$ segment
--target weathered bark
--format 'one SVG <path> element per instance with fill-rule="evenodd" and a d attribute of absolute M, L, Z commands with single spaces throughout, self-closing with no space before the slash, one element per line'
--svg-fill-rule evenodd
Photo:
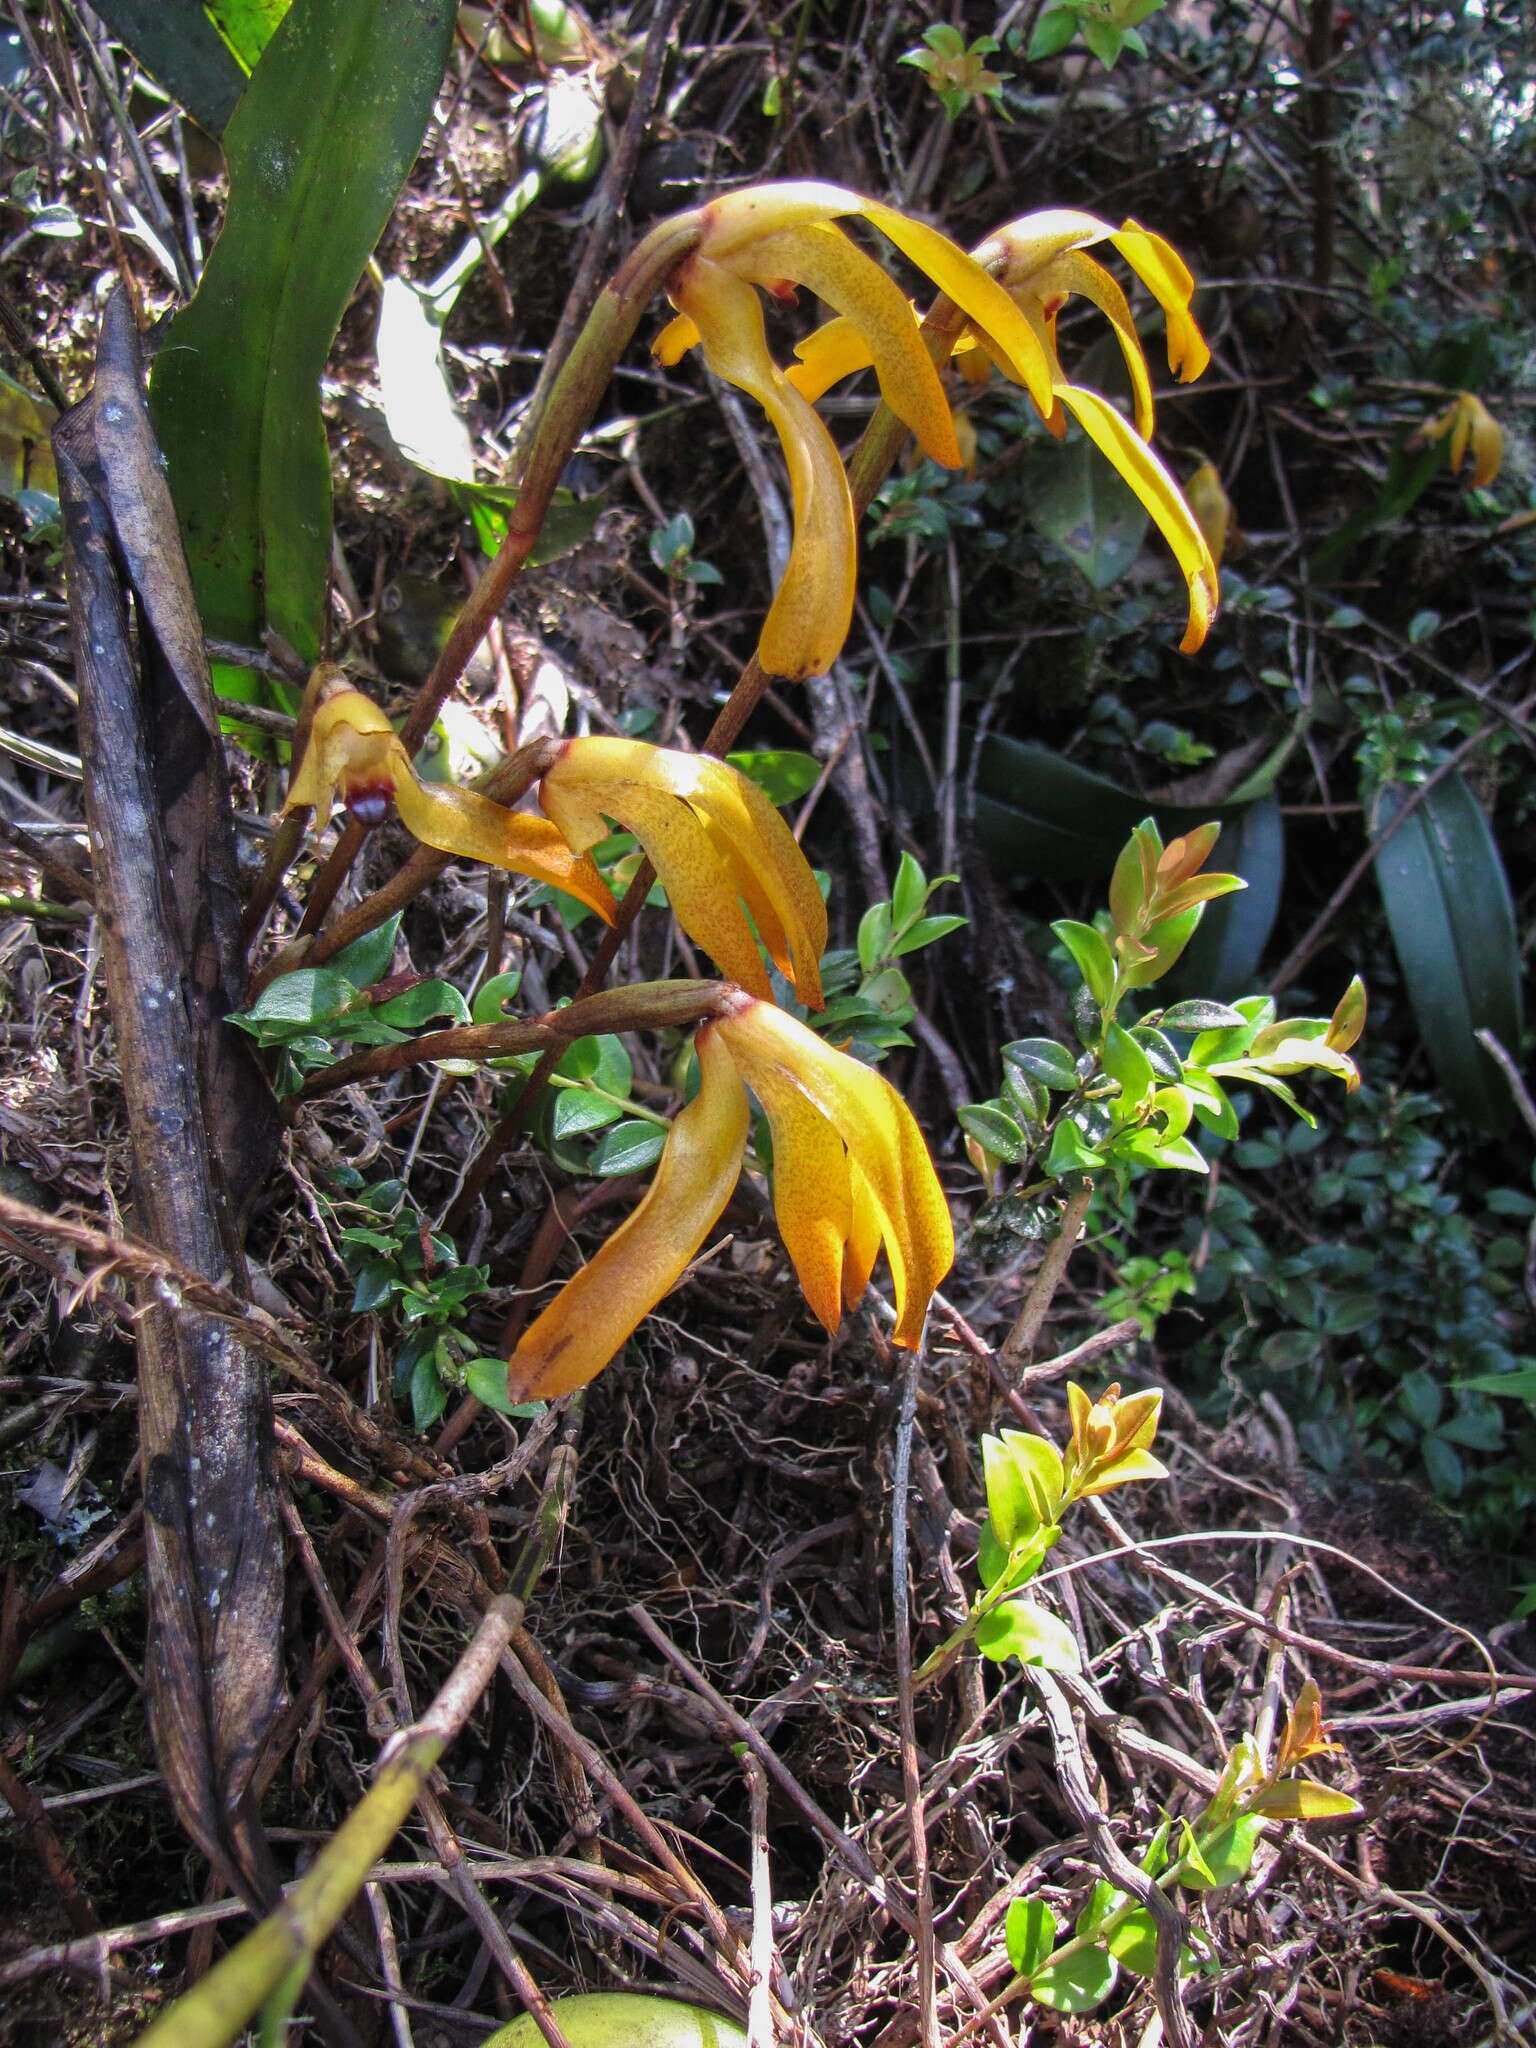
<path fill-rule="evenodd" d="M 55 427 L 76 669 L 81 699 L 80 747 L 108 996 L 133 1146 L 133 1192 L 138 1232 L 198 1274 L 242 1290 L 241 1216 L 275 1156 L 276 1109 L 244 1042 L 222 1022 L 241 996 L 237 903 L 225 765 L 191 589 L 143 398 L 137 335 L 120 293 L 105 311 L 94 392 Z M 270 1461 L 271 1417 L 267 1368 L 227 1325 L 145 1291 L 138 1331 L 141 1447 L 151 1624 L 146 1676 L 156 1748 L 180 1820 L 226 1881 L 247 1888 L 236 1810 L 279 1699 L 283 1559 Z M 137 601 L 142 663 L 134 656 L 128 593 Z"/>

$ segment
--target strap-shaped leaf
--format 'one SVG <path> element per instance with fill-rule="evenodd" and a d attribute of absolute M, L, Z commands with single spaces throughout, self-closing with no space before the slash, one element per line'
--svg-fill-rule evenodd
<path fill-rule="evenodd" d="M 1375 869 L 1409 998 L 1439 1082 L 1464 1117 L 1495 1133 L 1507 1128 L 1510 1111 L 1509 1085 L 1475 1039 L 1478 1029 L 1490 1029 L 1513 1055 L 1521 1043 L 1520 955 L 1508 882 L 1495 840 L 1480 805 L 1458 772 L 1436 785 L 1381 850 Z M 1384 791 L 1377 826 L 1384 829 L 1406 798 L 1405 791 Z"/>
<path fill-rule="evenodd" d="M 231 200 L 196 297 L 173 321 L 156 357 L 151 402 L 200 607 L 209 635 L 253 646 L 270 625 L 309 662 L 320 653 L 331 530 L 329 463 L 320 406 L 319 381 L 343 310 L 419 149 L 436 89 L 445 68 L 455 16 L 452 0 L 296 0 L 263 54 L 225 132 Z M 254 680 L 244 671 L 218 678 L 221 689 Z"/>

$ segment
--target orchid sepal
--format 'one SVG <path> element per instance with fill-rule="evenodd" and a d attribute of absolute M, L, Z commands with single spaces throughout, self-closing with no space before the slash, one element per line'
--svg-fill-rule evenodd
<path fill-rule="evenodd" d="M 741 904 L 745 905 L 773 962 L 810 1008 L 823 1006 L 818 964 L 827 942 L 827 912 L 809 865 L 784 820 L 762 791 L 736 768 L 709 755 L 690 754 L 606 735 L 563 742 L 539 789 L 540 804 L 573 848 L 584 852 L 607 835 L 609 818 L 635 835 L 656 869 L 680 924 L 734 982 L 760 996 L 770 996 L 768 978 Z"/>

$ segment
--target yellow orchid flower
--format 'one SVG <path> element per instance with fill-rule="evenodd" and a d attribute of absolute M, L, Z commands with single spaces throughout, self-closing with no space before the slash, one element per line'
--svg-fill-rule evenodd
<path fill-rule="evenodd" d="M 1018 350 L 1000 348 L 982 316 L 971 315 L 954 353 L 966 379 L 984 378 L 989 360 L 1026 388 L 1047 426 L 1060 437 L 1069 412 L 1139 497 L 1175 555 L 1188 587 L 1189 615 L 1181 650 L 1191 654 L 1203 643 L 1219 602 L 1219 578 L 1211 547 L 1178 485 L 1148 443 L 1154 411 L 1146 359 L 1123 293 L 1109 272 L 1083 251 L 1094 243 L 1110 240 L 1156 298 L 1166 317 L 1169 366 L 1184 382 L 1199 376 L 1209 363 L 1209 350 L 1189 309 L 1195 280 L 1168 242 L 1129 218 L 1117 229 L 1087 213 L 1061 209 L 1026 216 L 1001 230 L 976 251 L 977 262 L 994 274 L 1031 331 L 1050 372 L 1050 390 L 1043 398 L 1034 382 L 1018 375 Z M 1136 417 L 1134 429 L 1101 395 L 1068 382 L 1056 354 L 1055 325 L 1060 308 L 1073 293 L 1089 298 L 1112 320 L 1130 376 Z M 841 317 L 818 329 L 795 349 L 800 363 L 787 374 L 797 393 L 812 403 L 836 382 L 872 361 L 858 324 Z"/>
<path fill-rule="evenodd" d="M 758 400 L 779 436 L 790 473 L 795 519 L 790 561 L 765 623 L 758 654 L 767 673 L 795 679 L 823 673 L 840 652 L 851 621 L 856 563 L 856 528 L 846 477 L 829 432 L 769 354 L 758 287 L 782 298 L 803 284 L 856 330 L 889 405 L 935 461 L 956 468 L 962 462 L 943 389 L 899 288 L 832 223 L 854 214 L 868 221 L 915 263 L 970 318 L 981 324 L 1006 364 L 1045 409 L 1050 405 L 1050 365 L 1035 331 L 1001 286 L 940 232 L 840 186 L 793 180 L 727 194 L 699 209 L 700 239 L 671 277 L 667 290 L 679 315 L 658 335 L 654 352 L 668 365 L 700 343 L 710 369 Z"/>
<path fill-rule="evenodd" d="M 773 1140 L 775 1216 L 808 1302 L 829 1333 L 837 1328 L 843 1306 L 857 1307 L 883 1243 L 890 1264 L 897 1319 L 893 1342 L 907 1349 L 918 1345 L 931 1295 L 953 1263 L 954 1247 L 949 1210 L 916 1122 L 897 1091 L 875 1070 L 830 1046 L 793 1017 L 769 1004 L 743 997 L 729 1001 L 715 1026 L 766 1113 Z"/>
<path fill-rule="evenodd" d="M 1442 413 L 1419 429 L 1416 439 L 1433 444 L 1451 434 L 1450 466 L 1453 473 L 1460 474 L 1470 444 L 1473 460 L 1471 485 L 1482 489 L 1496 480 L 1501 466 L 1503 446 L 1503 431 L 1478 396 L 1462 390 Z"/>
<path fill-rule="evenodd" d="M 695 1037 L 700 1076 L 699 1092 L 673 1121 L 653 1181 L 640 1203 L 525 1331 L 509 1363 L 509 1390 L 515 1399 L 552 1399 L 586 1385 L 609 1364 L 639 1323 L 675 1285 L 719 1219 L 737 1183 L 749 1127 L 747 1094 L 728 1050 L 707 1025 Z"/>
<path fill-rule="evenodd" d="M 549 820 L 511 811 L 470 790 L 422 783 L 385 713 L 361 691 L 345 686 L 328 696 L 315 709 L 309 737 L 290 784 L 283 815 L 313 808 L 318 828 L 323 827 L 338 797 L 358 823 L 372 827 L 384 822 L 392 798 L 408 831 L 424 845 L 526 875 L 576 897 L 611 925 L 617 915 L 613 898 L 586 852 L 573 853 Z"/>
<path fill-rule="evenodd" d="M 748 777 L 719 759 L 612 736 L 565 741 L 539 787 L 539 803 L 572 848 L 584 853 L 609 833 L 608 818 L 636 836 L 657 871 L 680 924 L 731 979 L 757 996 L 770 996 L 768 977 L 740 903 L 744 902 L 773 961 L 807 1006 L 822 1007 L 818 965 L 827 940 L 826 908 L 806 860 L 780 813 Z"/>
<path fill-rule="evenodd" d="M 1122 1398 L 1118 1383 L 1112 1385 L 1093 1403 L 1080 1386 L 1069 1382 L 1067 1392 L 1072 1434 L 1064 1456 L 1065 1496 L 1069 1500 L 1100 1494 L 1131 1481 L 1166 1476 L 1166 1468 L 1149 1450 L 1156 1433 L 1163 1398 L 1160 1390 L 1148 1390 Z"/>
<path fill-rule="evenodd" d="M 517 1399 L 554 1397 L 586 1384 L 604 1369 L 638 1323 L 678 1281 L 723 1212 L 744 1158 L 749 1118 L 744 1082 L 758 1095 L 772 1131 L 774 1212 L 806 1299 L 827 1330 L 836 1331 L 844 1306 L 858 1306 L 883 1243 L 890 1263 L 897 1316 L 894 1342 L 908 1349 L 919 1344 L 928 1304 L 954 1257 L 949 1211 L 916 1123 L 898 1094 L 879 1074 L 833 1048 L 774 1005 L 733 989 L 696 1037 L 700 1091 L 674 1121 L 653 1182 L 636 1210 L 528 1328 L 509 1363 L 509 1389 Z"/>

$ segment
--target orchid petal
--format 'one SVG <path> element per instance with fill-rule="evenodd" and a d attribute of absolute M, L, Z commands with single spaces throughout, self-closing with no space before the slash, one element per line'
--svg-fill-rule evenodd
<path fill-rule="evenodd" d="M 365 780 L 385 785 L 393 782 L 394 770 L 387 751 L 396 734 L 387 716 L 366 694 L 351 687 L 336 691 L 315 708 L 307 745 L 291 779 L 284 807 L 285 814 L 305 806 L 315 810 L 317 828 L 324 826 L 334 805 L 338 787 Z"/>
<path fill-rule="evenodd" d="M 509 1364 L 509 1388 L 515 1399 L 553 1398 L 588 1384 L 611 1360 L 639 1323 L 675 1285 L 725 1210 L 739 1175 L 749 1124 L 747 1096 L 729 1053 L 708 1025 L 695 1036 L 700 1074 L 699 1093 L 674 1120 L 652 1183 L 637 1207 L 525 1332 Z"/>
<path fill-rule="evenodd" d="M 868 203 L 851 190 L 820 181 L 791 180 L 770 182 L 722 194 L 698 209 L 703 228 L 700 249 L 706 258 L 719 265 L 761 237 L 794 228 L 865 212 Z"/>
<path fill-rule="evenodd" d="M 850 318 L 840 316 L 823 324 L 794 347 L 798 362 L 785 373 L 788 382 L 809 402 L 813 403 L 835 384 L 873 365 L 873 355 L 870 343 L 858 325 Z"/>
<path fill-rule="evenodd" d="M 851 1202 L 849 1235 L 844 1254 L 842 1283 L 844 1302 L 849 1309 L 856 1309 L 864 1297 L 881 1245 L 881 1226 L 879 1213 L 861 1172 L 850 1158 L 849 1171 Z"/>
<path fill-rule="evenodd" d="M 1485 488 L 1495 481 L 1501 467 L 1504 437 L 1501 428 L 1479 398 L 1466 393 L 1466 403 L 1471 416 L 1470 434 L 1474 465 L 1471 481 L 1474 487 Z"/>
<path fill-rule="evenodd" d="M 840 1135 L 876 1216 L 890 1265 L 898 1320 L 893 1341 L 908 1349 L 919 1344 L 928 1302 L 953 1261 L 953 1234 L 948 1208 L 917 1125 L 900 1096 L 880 1074 L 832 1048 L 788 1014 L 762 1002 L 745 1001 L 721 1019 L 717 1028 L 729 1043 L 744 1076 L 771 1113 L 770 1098 L 794 1086 Z M 861 1215 L 859 1257 L 866 1255 L 868 1214 Z"/>
<path fill-rule="evenodd" d="M 746 1074 L 758 1093 L 772 1133 L 773 1155 L 772 1193 L 775 1217 L 805 1299 L 830 1335 L 841 1321 L 844 1249 L 851 1225 L 850 1172 L 843 1138 L 786 1073 L 758 1062 Z"/>
<path fill-rule="evenodd" d="M 1146 358 L 1126 298 L 1113 277 L 1094 259 L 1078 251 L 1068 251 L 1051 262 L 1037 280 L 1038 290 L 1043 296 L 1062 291 L 1086 298 L 1106 316 L 1114 327 L 1132 386 L 1137 431 L 1148 440 L 1154 429 L 1154 408 Z"/>
<path fill-rule="evenodd" d="M 833 442 L 817 415 L 775 367 L 767 349 L 761 302 L 750 284 L 700 257 L 693 258 L 673 288 L 675 302 L 697 322 L 710 368 L 757 400 L 774 424 L 790 471 L 795 518 L 789 565 L 764 625 L 758 654 L 767 673 L 795 680 L 826 672 L 840 652 L 851 624 L 856 568 L 856 527 L 846 474 Z"/>
<path fill-rule="evenodd" d="M 743 898 L 775 963 L 809 1006 L 821 1007 L 819 960 L 826 943 L 826 912 L 814 877 L 781 815 L 747 776 L 720 760 L 619 738 L 596 737 L 568 742 L 541 785 L 540 802 L 572 846 L 588 848 L 606 835 L 608 817 L 635 834 L 652 860 L 682 926 L 732 979 L 765 998 L 770 991 L 756 944 L 735 899 Z"/>
<path fill-rule="evenodd" d="M 1003 280 L 1010 292 L 1033 287 L 1037 275 L 1064 254 L 1109 240 L 1152 294 L 1166 315 L 1169 368 L 1184 381 L 1193 381 L 1209 366 L 1209 349 L 1189 309 L 1196 283 L 1187 266 L 1168 242 L 1129 217 L 1118 228 L 1078 209 L 1049 209 L 1024 217 L 1000 232 L 995 240 L 1009 253 Z"/>
<path fill-rule="evenodd" d="M 587 853 L 573 852 L 556 827 L 543 818 L 510 810 L 473 791 L 419 782 L 401 744 L 393 741 L 394 795 L 402 822 L 418 841 L 435 849 L 526 875 L 576 898 L 611 926 L 616 920 L 615 900 Z"/>
<path fill-rule="evenodd" d="M 731 265 L 735 273 L 766 287 L 783 278 L 805 287 L 855 325 L 867 343 L 885 403 L 915 435 L 926 454 L 947 468 L 959 468 L 960 456 L 949 409 L 935 366 L 922 342 L 909 302 L 897 284 L 835 226 L 819 224 L 776 233 L 746 247 Z"/>
<path fill-rule="evenodd" d="M 673 367 L 686 354 L 699 345 L 701 338 L 695 322 L 686 314 L 679 313 L 660 330 L 651 345 L 652 355 L 665 367 Z"/>
<path fill-rule="evenodd" d="M 990 335 L 1005 355 L 1044 416 L 1050 409 L 1050 375 L 1037 340 L 1006 291 L 981 265 L 941 232 L 870 199 L 861 203 L 860 212 L 933 281 L 947 297 Z"/>
<path fill-rule="evenodd" d="M 1161 306 L 1167 323 L 1167 348 L 1169 368 L 1183 383 L 1200 378 L 1210 361 L 1210 350 L 1189 309 L 1196 283 L 1187 266 L 1165 239 L 1128 217 L 1109 239 Z"/>
<path fill-rule="evenodd" d="M 1083 388 L 1065 384 L 1057 387 L 1057 395 L 1145 506 L 1171 548 L 1188 586 L 1190 616 L 1180 650 L 1192 654 L 1204 641 L 1219 600 L 1219 578 L 1207 543 L 1174 480 L 1154 453 L 1107 400 Z"/>

